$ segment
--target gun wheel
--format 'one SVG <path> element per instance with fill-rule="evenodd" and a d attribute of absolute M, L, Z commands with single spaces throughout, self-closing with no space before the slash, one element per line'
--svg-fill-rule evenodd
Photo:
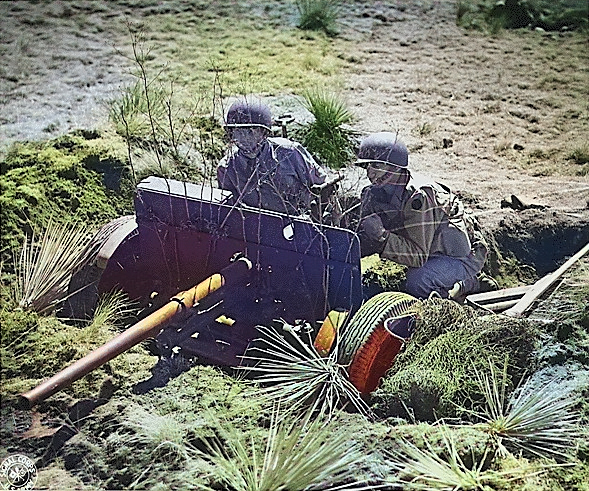
<path fill-rule="evenodd" d="M 376 389 L 381 379 L 392 365 L 403 344 L 400 338 L 393 336 L 385 329 L 383 325 L 378 325 L 373 331 L 366 342 L 357 352 L 349 368 L 349 377 L 350 381 L 358 390 L 363 395 L 367 395 Z"/>
<path fill-rule="evenodd" d="M 401 349 L 402 341 L 385 329 L 384 324 L 386 319 L 405 317 L 415 312 L 415 307 L 420 301 L 405 293 L 395 292 L 384 292 L 368 300 L 358 311 L 351 320 L 340 339 L 338 362 L 349 366 L 348 370 L 352 384 L 363 394 L 368 394 L 376 388 L 381 378 L 392 365 L 396 356 Z"/>

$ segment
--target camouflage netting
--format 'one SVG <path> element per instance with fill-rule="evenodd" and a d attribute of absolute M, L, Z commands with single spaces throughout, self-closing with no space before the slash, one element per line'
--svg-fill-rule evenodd
<path fill-rule="evenodd" d="M 474 373 L 484 374 L 490 372 L 490 364 L 501 371 L 507 357 L 508 363 L 508 374 L 513 385 L 517 384 L 530 365 L 534 348 L 535 330 L 529 321 L 496 315 L 480 315 L 470 308 L 461 306 L 451 301 L 431 298 L 423 303 L 423 311 L 418 321 L 415 334 L 373 395 L 371 403 L 376 413 L 383 417 L 393 416 L 406 418 L 414 418 L 419 421 L 433 421 L 443 417 L 456 417 L 482 400 L 482 393 Z"/>

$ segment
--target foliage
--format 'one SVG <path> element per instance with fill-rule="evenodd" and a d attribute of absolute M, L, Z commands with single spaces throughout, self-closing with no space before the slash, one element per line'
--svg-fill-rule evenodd
<path fill-rule="evenodd" d="M 351 162 L 355 157 L 355 133 L 346 126 L 354 120 L 354 116 L 343 100 L 335 94 L 324 89 L 316 89 L 306 91 L 303 95 L 305 107 L 312 113 L 315 119 L 303 129 L 303 145 L 312 153 L 316 155 L 328 166 L 334 168 L 340 168 Z"/>
<path fill-rule="evenodd" d="M 399 472 L 399 480 L 398 484 L 402 484 L 403 489 L 426 490 L 430 491 L 439 490 L 447 491 L 452 490 L 476 491 L 489 489 L 489 485 L 499 481 L 505 481 L 508 473 L 517 478 L 517 471 L 500 473 L 488 469 L 487 454 L 486 452 L 479 461 L 473 461 L 467 464 L 463 461 L 458 452 L 452 433 L 445 427 L 441 425 L 444 450 L 440 455 L 427 439 L 426 446 L 422 449 L 403 439 L 399 449 L 393 449 L 390 456 L 393 468 Z"/>
<path fill-rule="evenodd" d="M 18 307 L 40 313 L 45 313 L 54 309 L 58 303 L 64 300 L 67 296 L 69 281 L 74 271 L 87 261 L 93 251 L 87 232 L 78 226 L 73 228 L 66 224 L 60 225 L 52 221 L 47 226 L 39 241 L 35 241 L 35 235 L 25 240 L 20 252 L 19 258 L 15 265 L 16 272 L 15 293 L 15 303 Z"/>
<path fill-rule="evenodd" d="M 247 370 L 259 375 L 256 380 L 266 386 L 257 390 L 260 397 L 275 401 L 280 401 L 287 407 L 286 411 L 296 413 L 306 411 L 331 419 L 338 409 L 348 406 L 365 415 L 369 415 L 369 410 L 356 389 L 349 381 L 345 368 L 337 363 L 337 350 L 332 351 L 327 357 L 321 357 L 310 343 L 303 340 L 303 335 L 298 334 L 292 327 L 285 324 L 283 328 L 283 334 L 272 328 L 258 326 L 261 336 L 258 345 L 250 349 L 246 358 L 257 363 L 254 367 Z M 251 352 L 257 352 L 258 356 L 252 356 Z"/>
<path fill-rule="evenodd" d="M 495 367 L 491 363 L 489 373 L 482 374 L 475 370 L 477 381 L 485 397 L 485 405 L 483 410 L 476 414 L 485 421 L 485 429 L 496 439 L 499 449 L 505 453 L 503 442 L 511 449 L 522 450 L 541 456 L 564 456 L 565 452 L 569 451 L 581 434 L 579 424 L 579 416 L 574 410 L 579 398 L 573 393 L 570 385 L 560 379 L 553 379 L 539 387 L 533 386 L 528 382 L 523 384 L 507 398 L 508 379 L 507 359 L 500 378 Z"/>
<path fill-rule="evenodd" d="M 98 137 L 74 132 L 68 135 L 45 142 L 14 144 L 0 164 L 2 171 L 0 178 L 0 220 L 2 224 L 0 239 L 3 266 L 6 271 L 14 271 L 12 251 L 17 250 L 22 244 L 26 235 L 30 236 L 52 219 L 59 223 L 83 223 L 91 230 L 118 216 L 131 213 L 132 207 L 132 193 L 121 140 L 105 135 Z"/>
<path fill-rule="evenodd" d="M 478 316 L 469 308 L 462 307 L 449 300 L 431 299 L 424 302 L 413 337 L 396 359 L 394 364 L 373 396 L 371 405 L 377 414 L 389 416 L 413 417 L 421 421 L 432 421 L 442 417 L 454 417 L 460 414 L 465 400 L 471 405 L 483 399 L 483 394 L 472 376 L 473 365 L 483 372 L 489 369 L 488 359 L 492 359 L 495 366 L 502 367 L 506 354 L 510 360 L 509 374 L 517 382 L 529 366 L 534 346 L 534 330 L 528 321 L 491 315 Z"/>
<path fill-rule="evenodd" d="M 346 432 L 336 430 L 336 423 L 326 423 L 320 417 L 309 423 L 307 419 L 303 422 L 282 419 L 276 407 L 272 414 L 263 450 L 230 426 L 221 431 L 222 440 L 217 439 L 208 445 L 209 458 L 214 466 L 217 481 L 226 489 L 232 489 L 236 491 L 255 491 L 336 489 L 342 484 L 348 484 L 355 481 L 353 467 L 366 458 L 355 446 Z M 210 486 L 210 490 L 218 488 Z"/>
<path fill-rule="evenodd" d="M 368 292 L 369 296 L 385 291 L 401 291 L 401 287 L 403 282 L 406 278 L 407 267 L 390 260 L 384 259 L 375 254 L 361 258 L 362 278 L 363 290 Z"/>
<path fill-rule="evenodd" d="M 528 27 L 534 28 L 538 27 L 548 31 L 552 31 L 564 29 L 584 29 L 588 27 L 588 5 L 584 0 L 560 0 L 556 2 L 551 2 L 547 0 L 482 0 L 474 4 L 464 0 L 459 0 L 457 8 L 457 23 L 467 28 L 488 29 L 495 33 L 500 29 L 514 29 Z"/>
<path fill-rule="evenodd" d="M 341 0 L 296 0 L 296 5 L 299 12 L 299 26 L 301 29 L 314 30 L 322 30 L 327 34 L 333 36 L 338 33 L 336 22 L 338 16 Z"/>

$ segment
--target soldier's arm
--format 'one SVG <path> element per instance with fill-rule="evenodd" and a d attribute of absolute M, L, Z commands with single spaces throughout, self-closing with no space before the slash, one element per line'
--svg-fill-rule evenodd
<path fill-rule="evenodd" d="M 403 212 L 404 216 L 403 226 L 398 230 L 388 231 L 381 257 L 412 267 L 420 267 L 427 261 L 435 234 L 441 219 L 433 192 L 426 189 L 420 189 L 415 192 L 405 205 Z"/>
<path fill-rule="evenodd" d="M 298 161 L 297 170 L 307 186 L 319 185 L 324 183 L 327 177 L 326 171 L 318 164 L 310 153 L 300 144 L 296 144 L 295 149 Z"/>
<path fill-rule="evenodd" d="M 240 193 L 237 187 L 235 182 L 231 179 L 231 173 L 229 169 L 229 159 L 225 156 L 220 162 L 217 168 L 217 180 L 219 188 L 230 191 L 233 195 L 233 199 L 237 199 Z"/>

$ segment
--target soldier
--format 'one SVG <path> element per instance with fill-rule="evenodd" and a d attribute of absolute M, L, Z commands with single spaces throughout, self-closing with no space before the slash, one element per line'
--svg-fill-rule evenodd
<path fill-rule="evenodd" d="M 256 99 L 244 98 L 232 104 L 227 114 L 225 128 L 232 145 L 218 166 L 217 175 L 219 187 L 231 191 L 235 202 L 292 215 L 301 215 L 308 212 L 313 195 L 311 187 L 323 185 L 327 174 L 315 161 L 308 151 L 299 144 L 284 138 L 269 137 L 272 121 L 271 113 L 268 106 Z"/>
<path fill-rule="evenodd" d="M 424 179 L 408 169 L 408 152 L 406 147 L 393 133 L 383 132 L 373 134 L 364 139 L 359 149 L 357 165 L 365 167 L 371 184 L 362 190 L 362 219 L 360 223 L 360 235 L 363 255 L 379 253 L 382 258 L 386 258 L 409 267 L 405 289 L 409 293 L 420 298 L 426 298 L 434 291 L 444 298 L 449 297 L 449 291 L 453 290 L 452 296 L 462 296 L 481 290 L 477 274 L 481 272 L 487 255 L 487 246 L 480 232 L 475 229 L 474 218 L 466 213 L 461 202 L 446 186 Z"/>

